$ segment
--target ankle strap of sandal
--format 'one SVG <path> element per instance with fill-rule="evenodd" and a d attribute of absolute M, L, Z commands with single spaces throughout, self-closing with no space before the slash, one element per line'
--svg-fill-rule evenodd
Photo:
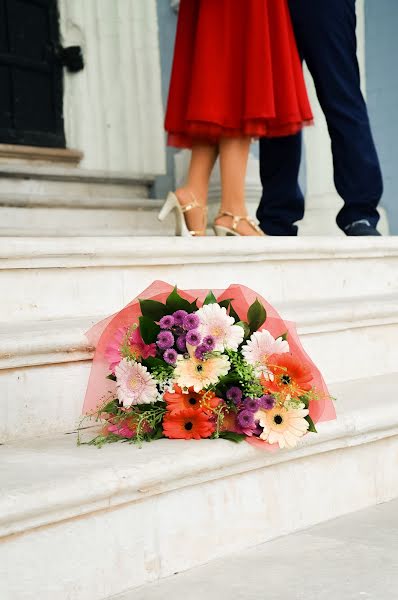
<path fill-rule="evenodd" d="M 189 192 L 190 195 L 192 199 L 193 200 L 189 203 L 184 205 L 180 203 L 182 212 L 185 213 L 195 208 L 198 208 L 201 209 L 206 215 L 208 211 L 208 207 L 206 206 L 201 205 L 198 201 L 195 195 L 191 192 Z"/>
<path fill-rule="evenodd" d="M 190 230 L 189 233 L 193 236 L 198 236 L 204 235 L 206 231 L 207 221 L 208 207 L 200 204 L 195 196 L 190 190 L 189 193 L 192 199 L 190 203 L 184 205 L 180 203 L 181 210 L 183 214 L 184 214 L 196 208 L 200 209 L 203 213 L 203 218 L 204 228 L 199 230 Z"/>
<path fill-rule="evenodd" d="M 250 216 L 246 215 L 235 215 L 228 211 L 224 211 L 220 210 L 215 219 L 225 216 L 232 218 L 232 230 L 236 232 L 240 221 L 244 220 L 248 222 L 258 233 L 263 233 L 259 226 L 255 222 Z"/>

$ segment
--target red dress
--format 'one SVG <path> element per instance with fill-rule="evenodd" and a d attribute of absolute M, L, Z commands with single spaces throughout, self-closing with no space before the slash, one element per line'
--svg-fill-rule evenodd
<path fill-rule="evenodd" d="M 175 47 L 174 59 L 165 124 L 169 145 L 180 147 L 191 147 L 194 141 L 204 141 L 216 143 L 220 137 L 233 136 L 271 137 L 289 135 L 297 132 L 313 118 L 305 86 L 302 70 L 286 0 L 181 0 Z"/>

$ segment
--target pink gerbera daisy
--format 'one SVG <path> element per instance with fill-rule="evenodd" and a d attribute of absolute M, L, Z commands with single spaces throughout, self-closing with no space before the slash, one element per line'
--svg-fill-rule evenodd
<path fill-rule="evenodd" d="M 123 328 L 119 328 L 115 333 L 112 340 L 107 347 L 105 351 L 105 357 L 109 364 L 110 371 L 114 374 L 115 373 L 115 369 L 122 359 L 121 348 L 126 342 L 128 347 L 131 357 L 138 361 L 141 358 L 145 359 L 149 357 L 156 357 L 156 344 L 145 344 L 141 336 L 139 328 L 137 327 L 132 331 L 127 339 L 129 328 L 125 327 Z"/>
<path fill-rule="evenodd" d="M 146 367 L 137 362 L 129 362 L 123 359 L 115 369 L 117 392 L 118 398 L 125 408 L 129 408 L 131 405 L 142 404 L 149 404 L 158 401 L 158 393 L 156 383 L 152 376 L 148 371 Z"/>

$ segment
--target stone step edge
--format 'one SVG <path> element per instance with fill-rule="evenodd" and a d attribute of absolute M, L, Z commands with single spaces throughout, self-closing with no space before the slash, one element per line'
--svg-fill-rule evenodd
<path fill-rule="evenodd" d="M 27 321 L 16 324 L 0 323 L 0 370 L 43 365 L 83 361 L 92 359 L 94 349 L 90 346 L 84 334 L 95 323 L 100 321 L 105 317 L 98 316 L 42 321 Z M 377 327 L 398 323 L 398 296 L 393 294 L 379 296 L 358 298 L 331 302 L 323 301 L 290 303 L 286 305 L 280 304 L 277 308 L 286 321 L 294 321 L 297 325 L 298 333 L 302 336 L 362 328 Z"/>
<path fill-rule="evenodd" d="M 362 238 L 338 238 L 311 237 L 306 238 L 250 237 L 235 237 L 232 244 L 228 237 L 214 237 L 210 245 L 205 237 L 196 239 L 177 237 L 157 237 L 155 245 L 153 237 L 129 237 L 69 237 L 45 238 L 27 237 L 23 238 L 13 237 L 0 237 L 0 269 L 22 269 L 121 266 L 149 266 L 183 264 L 202 264 L 288 261 L 289 262 L 357 259 L 398 258 L 398 237 Z"/>
<path fill-rule="evenodd" d="M 72 167 L 63 167 L 51 165 L 6 164 L 0 163 L 0 178 L 24 178 L 41 180 L 45 179 L 53 181 L 72 181 L 92 183 L 100 183 L 134 184 L 152 185 L 157 174 L 146 174 L 123 171 L 116 171 L 96 170 Z"/>
<path fill-rule="evenodd" d="M 27 487 L 21 475 L 18 480 L 20 487 L 7 488 L 7 482 L 3 481 L 0 494 L 0 537 L 5 537 L 98 511 L 105 510 L 174 490 L 282 463 L 292 462 L 304 457 L 371 443 L 398 435 L 398 404 L 389 400 L 398 383 L 398 372 L 389 376 L 347 382 L 333 387 L 331 391 L 340 398 L 339 402 L 348 406 L 339 409 L 338 420 L 318 424 L 319 434 L 307 434 L 297 449 L 272 453 L 255 449 L 247 444 L 234 445 L 224 440 L 192 442 L 162 440 L 145 445 L 142 449 L 131 448 L 136 460 L 127 459 L 129 448 L 122 444 L 101 450 L 89 447 L 73 447 L 75 440 L 73 436 L 63 436 L 58 439 L 33 441 L 31 453 L 28 442 L 0 447 L 0 455 L 5 473 L 6 469 L 5 453 L 9 454 L 11 476 L 14 476 L 15 467 L 22 462 L 18 459 L 18 448 L 28 461 L 27 468 L 33 468 L 35 453 L 48 453 L 50 464 L 57 465 L 57 451 L 61 459 L 65 461 L 65 448 L 71 463 L 77 466 L 69 480 L 62 476 L 59 481 L 50 476 L 47 487 L 41 481 L 36 490 L 31 484 Z M 352 397 L 360 388 L 360 398 Z M 384 393 L 380 394 L 380 385 L 384 385 Z"/>
<path fill-rule="evenodd" d="M 126 197 L 121 195 L 123 191 L 118 188 L 119 195 L 112 194 L 108 195 L 88 194 L 83 193 L 74 195 L 70 194 L 42 193 L 33 192 L 25 193 L 8 193 L 0 190 L 0 211 L 5 208 L 20 209 L 28 209 L 32 211 L 43 208 L 76 210 L 77 209 L 124 209 L 144 211 L 150 213 L 154 213 L 154 219 L 166 200 L 149 198 L 145 193 L 148 189 L 142 184 L 134 182 L 125 186 Z M 210 212 L 208 229 L 212 228 L 210 220 L 215 217 L 218 207 L 218 200 L 209 199 L 209 206 Z M 254 213 L 258 204 L 248 202 L 250 212 Z M 107 182 L 105 189 L 114 186 L 116 182 Z M 132 195 L 134 188 L 134 197 Z"/>
<path fill-rule="evenodd" d="M 91 214 L 94 210 L 117 210 L 144 211 L 150 213 L 157 213 L 163 204 L 164 200 L 157 200 L 146 198 L 143 191 L 143 186 L 138 186 L 138 189 L 133 193 L 144 197 L 132 197 L 133 186 L 129 186 L 129 196 L 124 197 L 114 196 L 85 195 L 83 194 L 74 196 L 64 195 L 58 196 L 54 194 L 32 194 L 28 195 L 20 194 L 8 194 L 0 193 L 0 216 L 2 209 L 8 208 L 17 211 L 24 209 L 31 211 L 39 210 L 44 208 L 49 209 L 53 212 L 62 209 L 68 209 L 72 213 L 78 209 L 82 209 L 89 210 Z"/>

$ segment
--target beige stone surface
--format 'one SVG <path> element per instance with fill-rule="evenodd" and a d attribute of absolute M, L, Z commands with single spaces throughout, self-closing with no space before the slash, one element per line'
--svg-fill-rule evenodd
<path fill-rule="evenodd" d="M 159 600 L 165 598 L 176 600 L 201 600 L 205 598 L 217 600 L 226 596 L 238 600 L 354 600 L 396 600 L 398 584 L 398 502 L 396 500 L 333 520 L 296 534 L 286 536 L 245 552 L 237 553 L 159 582 L 112 598 L 112 600 Z"/>

